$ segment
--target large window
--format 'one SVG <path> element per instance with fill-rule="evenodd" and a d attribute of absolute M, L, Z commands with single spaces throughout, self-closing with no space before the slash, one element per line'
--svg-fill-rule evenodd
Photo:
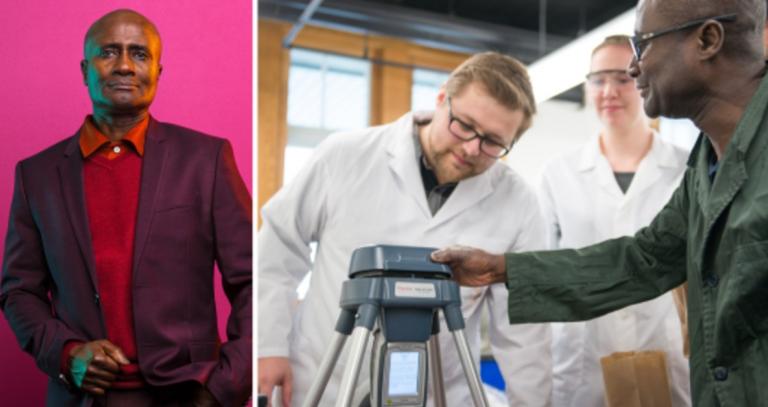
<path fill-rule="evenodd" d="M 414 69 L 413 73 L 411 103 L 411 111 L 430 110 L 434 110 L 436 106 L 436 99 L 440 86 L 449 78 L 449 73 L 424 69 Z"/>
<path fill-rule="evenodd" d="M 291 52 L 291 62 L 289 74 L 287 110 L 288 137 L 284 160 L 284 169 L 283 184 L 289 183 L 312 156 L 314 148 L 333 131 L 364 128 L 369 125 L 370 62 L 364 60 L 293 48 Z M 299 298 L 303 299 L 308 288 L 311 272 L 303 281 L 297 290 Z M 311 254 L 313 261 L 316 249 L 314 242 L 311 246 Z"/>
<path fill-rule="evenodd" d="M 288 123 L 288 139 L 284 163 L 284 184 L 290 182 L 311 155 L 314 148 L 332 131 L 363 128 L 369 125 L 370 62 L 364 60 L 293 48 L 291 52 L 291 62 L 289 74 L 287 119 Z"/>

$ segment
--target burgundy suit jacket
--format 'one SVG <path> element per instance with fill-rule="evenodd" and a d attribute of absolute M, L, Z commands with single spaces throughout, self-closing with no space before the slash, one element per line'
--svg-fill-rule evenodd
<path fill-rule="evenodd" d="M 193 380 L 204 383 L 224 406 L 243 404 L 251 393 L 252 327 L 252 229 L 251 198 L 237 170 L 230 145 L 227 141 L 177 126 L 151 120 L 148 128 L 143 159 L 133 258 L 133 280 L 132 285 L 134 321 L 139 366 L 146 381 L 152 385 L 164 385 Z M 70 391 L 60 377 L 60 360 L 64 343 L 70 340 L 87 341 L 106 338 L 106 329 L 98 295 L 83 186 L 83 159 L 79 149 L 79 133 L 17 164 L 0 288 L 0 304 L 22 348 L 34 357 L 37 364 L 49 377 L 47 404 L 58 406 L 89 406 L 93 400 L 80 391 Z M 222 344 L 218 338 L 213 281 L 214 264 L 218 265 L 225 291 L 232 307 L 227 326 L 227 341 Z"/>

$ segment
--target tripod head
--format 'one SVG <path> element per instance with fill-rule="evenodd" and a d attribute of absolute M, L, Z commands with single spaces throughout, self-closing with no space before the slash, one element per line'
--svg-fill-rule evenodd
<path fill-rule="evenodd" d="M 353 251 L 349 271 L 350 279 L 344 283 L 340 302 L 341 308 L 356 312 L 363 318 L 365 314 L 360 305 L 369 304 L 376 308 L 376 314 L 380 319 L 381 330 L 388 342 L 423 342 L 428 340 L 433 331 L 433 319 L 437 310 L 444 309 L 450 326 L 464 329 L 463 318 L 460 313 L 460 297 L 458 285 L 450 280 L 451 272 L 447 265 L 431 262 L 430 255 L 435 248 L 385 245 L 363 246 Z"/>
<path fill-rule="evenodd" d="M 430 255 L 436 248 L 384 245 L 362 246 L 355 250 L 351 256 L 349 275 L 350 279 L 377 277 L 391 277 L 435 279 L 443 280 L 451 278 L 451 272 L 447 265 L 432 262 Z"/>

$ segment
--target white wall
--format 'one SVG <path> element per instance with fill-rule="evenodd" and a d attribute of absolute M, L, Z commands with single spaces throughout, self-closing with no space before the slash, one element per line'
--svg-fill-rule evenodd
<path fill-rule="evenodd" d="M 532 127 L 525 133 L 506 158 L 507 164 L 520 174 L 533 186 L 538 187 L 541 175 L 545 164 L 555 157 L 578 148 L 599 131 L 600 125 L 594 109 L 570 102 L 551 100 L 542 103 L 537 106 L 538 112 L 534 118 Z"/>
<path fill-rule="evenodd" d="M 506 163 L 525 178 L 532 186 L 538 187 L 544 166 L 552 159 L 580 147 L 591 137 L 597 134 L 600 128 L 600 123 L 593 107 L 583 107 L 577 103 L 551 100 L 538 104 L 538 112 L 534 119 L 532 127 L 525 133 L 506 158 Z M 686 149 L 690 150 L 699 134 L 698 130 L 689 120 L 660 118 L 660 134 L 661 138 Z"/>

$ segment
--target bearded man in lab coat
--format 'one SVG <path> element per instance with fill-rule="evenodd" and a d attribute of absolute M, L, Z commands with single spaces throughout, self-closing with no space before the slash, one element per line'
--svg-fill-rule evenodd
<path fill-rule="evenodd" d="M 263 207 L 263 224 L 259 238 L 259 323 L 258 346 L 259 393 L 271 395 L 275 386 L 280 386 L 284 406 L 301 404 L 318 370 L 322 358 L 331 341 L 338 312 L 341 286 L 346 279 L 351 253 L 357 247 L 370 244 L 441 246 L 452 244 L 479 245 L 501 251 L 521 251 L 541 248 L 545 245 L 544 225 L 534 192 L 509 167 L 499 161 L 530 125 L 536 107 L 526 70 L 516 59 L 493 52 L 474 55 L 457 68 L 439 91 L 435 112 L 405 115 L 393 123 L 352 132 L 334 134 L 324 141 L 302 172 Z M 486 307 L 491 318 L 489 338 L 506 383 L 511 406 L 547 406 L 551 389 L 550 328 L 546 325 L 509 325 L 506 318 L 507 294 L 503 284 L 462 290 L 462 308 L 466 321 L 466 332 L 476 363 L 480 363 L 480 313 Z M 473 404 L 452 340 L 443 321 L 440 336 L 443 373 L 449 406 L 464 406 Z M 320 404 L 329 405 L 335 401 L 347 353 L 342 354 Z M 313 272 L 306 298 L 296 307 L 296 287 L 311 268 Z M 362 398 L 369 380 L 367 368 L 363 368 L 354 400 Z M 314 264 L 310 261 L 310 242 L 318 242 Z"/>

